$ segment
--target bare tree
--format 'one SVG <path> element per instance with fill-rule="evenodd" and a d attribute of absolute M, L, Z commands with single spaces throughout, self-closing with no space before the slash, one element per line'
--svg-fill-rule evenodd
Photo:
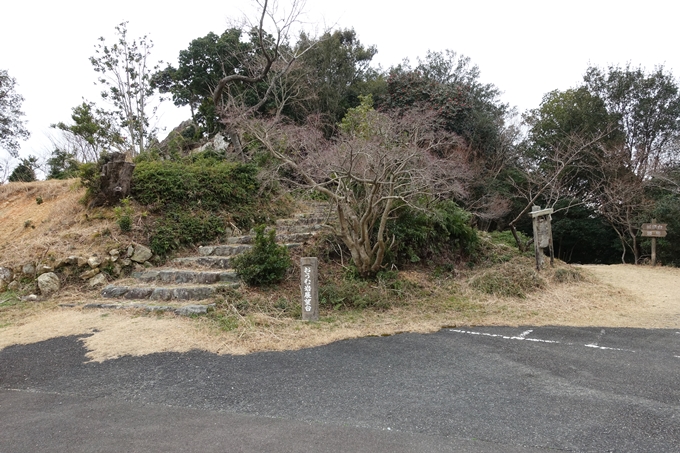
<path fill-rule="evenodd" d="M 596 175 L 598 171 L 597 164 L 599 159 L 594 160 L 592 155 L 598 155 L 601 150 L 599 144 L 608 132 L 601 132 L 585 139 L 577 135 L 572 136 L 553 147 L 551 154 L 542 156 L 540 160 L 536 161 L 530 159 L 522 163 L 522 167 L 526 169 L 522 176 L 522 181 L 511 178 L 510 182 L 520 196 L 527 201 L 525 206 L 509 224 L 512 233 L 520 250 L 526 251 L 531 242 L 523 243 L 518 235 L 516 227 L 517 223 L 528 213 L 539 199 L 545 204 L 544 208 L 554 208 L 558 201 L 567 199 L 572 200 L 579 199 L 578 204 L 589 203 L 592 192 L 582 187 L 584 181 L 588 180 L 590 185 L 602 183 Z M 562 209 L 567 209 L 575 204 L 573 202 Z"/>
<path fill-rule="evenodd" d="M 305 186 L 328 196 L 337 211 L 338 223 L 332 229 L 350 251 L 354 265 L 362 276 L 371 276 L 381 269 L 385 255 L 395 243 L 388 230 L 388 220 L 394 217 L 399 209 L 407 205 L 422 210 L 421 200 L 463 194 L 467 171 L 465 160 L 455 153 L 455 147 L 460 143 L 458 137 L 448 134 L 434 133 L 432 117 L 418 114 L 405 114 L 397 119 L 375 111 L 363 104 L 355 109 L 351 109 L 342 124 L 340 137 L 334 142 L 327 142 L 318 130 L 273 122 L 259 122 L 250 131 L 271 153 L 293 170 Z"/>
<path fill-rule="evenodd" d="M 617 150 L 611 150 L 598 161 L 601 171 L 600 176 L 601 180 L 595 190 L 596 204 L 598 211 L 612 227 L 621 241 L 622 249 L 622 262 L 625 263 L 626 250 L 633 252 L 635 265 L 639 262 L 641 252 L 637 237 L 642 219 L 643 213 L 653 206 L 653 202 L 645 197 L 645 192 L 649 181 L 641 179 L 626 166 L 626 161 L 618 154 L 626 151 Z"/>
<path fill-rule="evenodd" d="M 123 22 L 114 28 L 119 41 L 110 46 L 106 45 L 104 37 L 99 38 L 101 43 L 96 46 L 96 56 L 90 58 L 90 62 L 99 74 L 98 82 L 107 88 L 101 93 L 102 98 L 111 102 L 116 109 L 116 113 L 119 118 L 120 125 L 126 133 L 133 156 L 144 151 L 148 143 L 155 135 L 156 129 L 150 126 L 150 119 L 156 114 L 156 107 L 151 104 L 154 89 L 151 85 L 151 74 L 158 70 L 158 64 L 154 65 L 150 60 L 150 56 L 153 43 L 147 36 L 129 41 L 127 34 L 127 22 Z"/>
<path fill-rule="evenodd" d="M 313 39 L 307 47 L 297 48 L 290 44 L 291 35 L 303 11 L 305 4 L 303 0 L 293 0 L 285 11 L 276 0 L 255 0 L 260 10 L 258 22 L 247 22 L 243 27 L 247 29 L 255 46 L 254 52 L 250 51 L 230 57 L 241 61 L 241 71 L 222 77 L 212 91 L 213 102 L 222 121 L 237 154 L 242 156 L 243 152 L 239 130 L 246 119 L 263 107 L 266 103 L 274 98 L 278 101 L 277 113 L 281 111 L 285 102 L 298 93 L 291 86 L 290 80 L 286 79 L 297 60 L 316 43 Z M 258 99 L 254 102 L 246 100 L 247 96 L 252 96 L 253 92 L 243 89 L 258 87 Z"/>

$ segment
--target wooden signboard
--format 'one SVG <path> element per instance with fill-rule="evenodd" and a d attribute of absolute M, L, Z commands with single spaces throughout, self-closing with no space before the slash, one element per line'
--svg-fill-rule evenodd
<path fill-rule="evenodd" d="M 551 224 L 551 214 L 554 212 L 552 208 L 543 209 L 539 206 L 533 206 L 530 214 L 532 218 L 536 264 L 537 271 L 540 271 L 544 264 L 543 253 L 543 248 L 549 248 L 550 254 L 550 259 L 551 267 L 554 263 L 554 255 L 552 235 Z"/>
<path fill-rule="evenodd" d="M 642 225 L 641 230 L 643 237 L 652 237 L 651 252 L 651 258 L 652 266 L 656 266 L 656 238 L 666 237 L 667 233 L 666 226 L 667 228 L 667 224 L 656 223 L 656 219 L 652 219 L 652 223 L 647 223 Z"/>
<path fill-rule="evenodd" d="M 647 224 L 643 224 L 641 228 L 643 237 L 651 237 L 655 238 L 662 237 L 666 237 L 667 233 L 666 226 L 667 228 L 667 224 L 649 223 L 645 223 Z"/>

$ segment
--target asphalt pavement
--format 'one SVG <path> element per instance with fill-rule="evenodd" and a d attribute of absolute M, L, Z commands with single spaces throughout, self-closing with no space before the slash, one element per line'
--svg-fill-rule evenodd
<path fill-rule="evenodd" d="M 118 358 L 101 363 L 88 362 L 81 337 L 63 337 L 28 345 L 11 346 L 0 351 L 0 453 L 29 452 L 493 452 L 523 453 L 557 451 L 600 452 L 680 452 L 680 332 L 671 330 L 548 327 L 447 328 L 433 334 L 405 334 L 349 340 L 299 351 L 259 353 L 246 356 L 222 356 L 199 351 Z"/>

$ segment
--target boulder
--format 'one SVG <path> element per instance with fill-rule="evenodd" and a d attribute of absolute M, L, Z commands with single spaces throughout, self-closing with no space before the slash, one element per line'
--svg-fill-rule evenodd
<path fill-rule="evenodd" d="M 153 255 L 150 249 L 142 245 L 135 245 L 133 254 L 130 259 L 135 262 L 139 263 L 143 263 L 149 260 Z"/>
<path fill-rule="evenodd" d="M 99 267 L 102 263 L 102 261 L 99 257 L 95 256 L 92 256 L 88 258 L 87 263 L 92 269 Z"/>
<path fill-rule="evenodd" d="M 13 281 L 7 285 L 7 289 L 12 291 L 16 291 L 20 289 L 21 288 L 21 284 L 16 280 Z"/>
<path fill-rule="evenodd" d="M 84 267 L 88 262 L 88 260 L 86 258 L 82 257 L 76 257 L 77 261 L 77 266 L 80 267 Z"/>
<path fill-rule="evenodd" d="M 13 273 L 11 269 L 3 267 L 0 267 L 0 292 L 4 291 L 8 288 L 7 287 L 12 280 L 13 276 Z"/>
<path fill-rule="evenodd" d="M 90 288 L 94 288 L 99 286 L 103 286 L 107 284 L 108 282 L 107 278 L 105 274 L 100 273 L 88 280 L 88 285 Z"/>
<path fill-rule="evenodd" d="M 36 270 L 35 265 L 31 263 L 27 263 L 22 266 L 22 270 L 21 272 L 25 275 L 35 275 Z"/>
<path fill-rule="evenodd" d="M 52 272 L 48 272 L 43 274 L 39 276 L 37 280 L 38 286 L 42 295 L 48 296 L 57 292 L 60 288 L 60 282 L 59 278 L 56 274 Z"/>

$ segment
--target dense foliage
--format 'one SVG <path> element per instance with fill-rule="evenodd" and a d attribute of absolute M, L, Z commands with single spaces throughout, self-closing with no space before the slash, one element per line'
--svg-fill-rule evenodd
<path fill-rule="evenodd" d="M 470 224 L 470 214 L 459 207 L 453 201 L 445 201 L 434 204 L 427 209 L 417 209 L 406 207 L 395 219 L 390 222 L 389 231 L 395 236 L 396 244 L 392 252 L 395 263 L 400 264 L 425 262 L 431 262 L 436 264 L 451 263 L 474 252 L 477 242 L 477 234 Z"/>
<path fill-rule="evenodd" d="M 116 28 L 117 42 L 107 46 L 102 39 L 91 61 L 115 110 L 107 112 L 86 101 L 72 109 L 71 122 L 54 125 L 65 137 L 48 162 L 51 178 L 69 177 L 77 168 L 89 192 L 96 190 L 102 153 L 117 150 L 142 155 L 134 174 L 133 197 L 160 217 L 151 234 L 156 252 L 166 254 L 178 247 L 215 238 L 229 222 L 249 228 L 263 218 L 254 195 L 264 186 L 274 188 L 302 185 L 336 204 L 340 224 L 336 232 L 362 275 L 375 277 L 389 263 L 430 262 L 447 255 L 452 259 L 472 252 L 476 240 L 471 224 L 483 230 L 510 230 L 520 250 L 526 250 L 532 223 L 527 214 L 535 204 L 556 209 L 552 220 L 557 257 L 569 261 L 610 263 L 631 255 L 636 263 L 649 255 L 649 241 L 641 238 L 640 225 L 654 218 L 669 224 L 669 237 L 658 244 L 662 261 L 678 264 L 680 251 L 674 247 L 680 181 L 674 176 L 680 143 L 680 88 L 674 76 L 661 65 L 650 71 L 630 65 L 586 68 L 582 83 L 569 89 L 546 92 L 539 106 L 524 113 L 520 122 L 511 107 L 500 100 L 500 88 L 482 81 L 480 70 L 468 58 L 449 50 L 428 52 L 423 58 L 384 69 L 371 64 L 379 49 L 361 42 L 354 28 L 330 30 L 315 37 L 300 27 L 300 3 L 277 11 L 274 3 L 262 1 L 258 17 L 220 32 L 195 38 L 180 52 L 176 63 L 150 74 L 150 39 L 129 40 L 124 22 Z M 14 93 L 14 80 L 0 70 L 0 144 L 13 153 L 26 133 L 21 120 L 21 97 Z M 154 91 L 170 95 L 176 106 L 188 106 L 192 117 L 160 144 L 153 141 L 151 97 Z M 219 132 L 225 139 L 219 153 L 192 153 Z M 24 161 L 17 175 L 31 176 Z"/>
<path fill-rule="evenodd" d="M 228 222 L 249 229 L 253 221 L 262 221 L 265 213 L 254 208 L 259 200 L 257 194 L 259 185 L 256 177 L 258 169 L 251 165 L 226 162 L 204 153 L 182 161 L 143 161 L 138 163 L 133 174 L 132 196 L 135 200 L 161 215 L 155 224 L 151 233 L 151 248 L 155 254 L 163 256 L 183 246 L 205 243 L 214 239 L 225 233 Z"/>
<path fill-rule="evenodd" d="M 247 205 L 254 201 L 253 194 L 258 190 L 257 168 L 251 165 L 233 163 L 208 159 L 198 159 L 193 162 L 179 161 L 151 161 L 138 163 L 133 174 L 132 196 L 139 202 L 145 205 L 195 207 L 211 211 Z"/>

